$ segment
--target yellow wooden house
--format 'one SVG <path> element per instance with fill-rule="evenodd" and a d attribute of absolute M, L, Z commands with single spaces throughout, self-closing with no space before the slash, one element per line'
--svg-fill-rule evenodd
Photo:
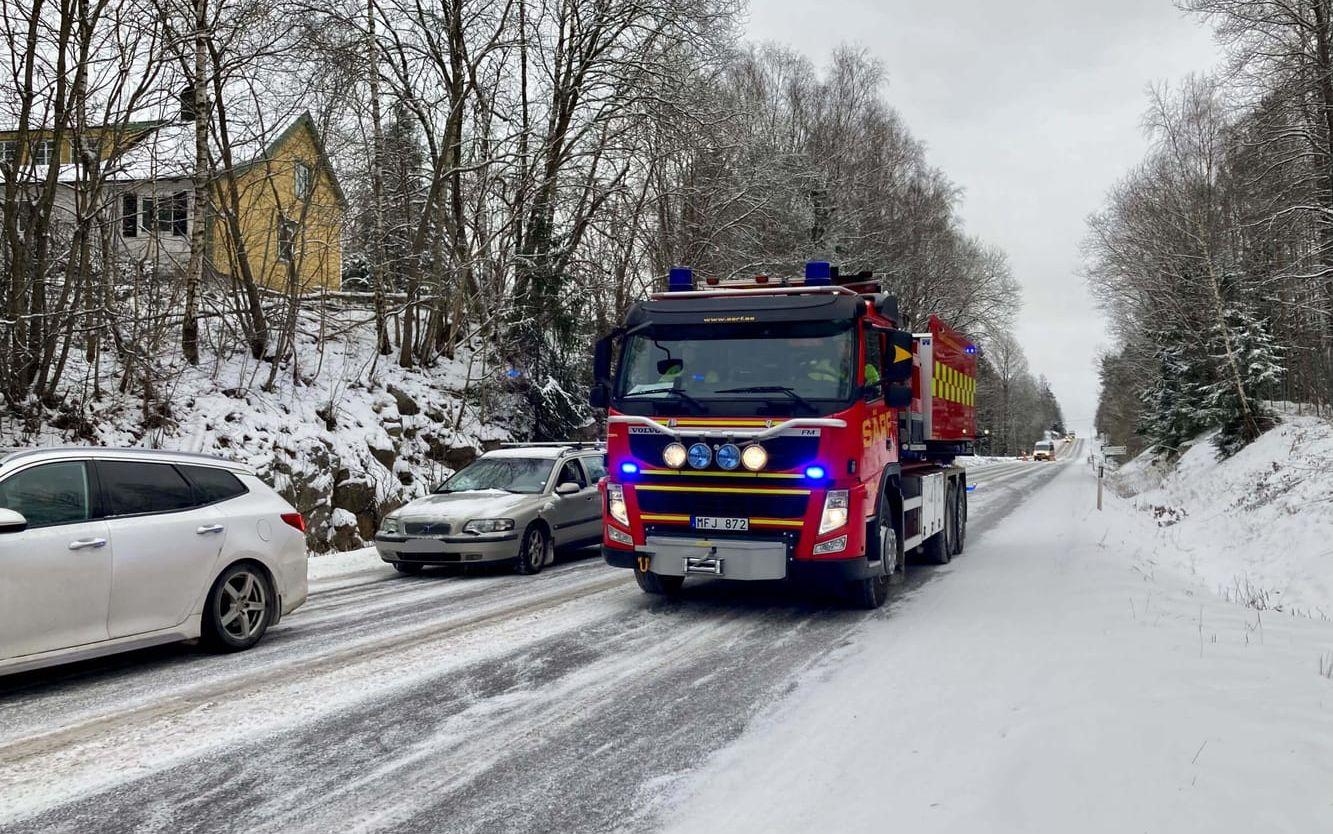
<path fill-rule="evenodd" d="M 290 122 L 268 142 L 239 143 L 233 150 L 231 170 L 217 163 L 211 181 L 205 238 L 206 268 L 213 278 L 224 281 L 244 274 L 243 262 L 256 282 L 273 290 L 307 292 L 341 286 L 341 245 L 347 203 L 311 116 L 306 112 Z M 100 217 L 113 228 L 112 240 L 120 256 L 168 271 L 184 270 L 189 258 L 195 125 L 188 117 L 87 129 L 76 140 L 31 130 L 22 142 L 15 131 L 0 131 L 0 180 L 14 176 L 35 189 L 54 175 L 59 185 L 55 211 L 68 217 L 87 216 L 88 192 L 95 192 Z"/>

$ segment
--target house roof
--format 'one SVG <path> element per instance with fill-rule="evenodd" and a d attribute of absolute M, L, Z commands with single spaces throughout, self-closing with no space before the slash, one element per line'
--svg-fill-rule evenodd
<path fill-rule="evenodd" d="M 189 179 L 193 176 L 195 153 L 195 123 L 168 119 L 136 122 L 110 128 L 127 132 L 139 132 L 139 137 L 109 163 L 105 176 L 106 182 L 139 182 Z M 243 161 L 233 166 L 234 173 L 239 174 L 275 156 L 284 143 L 302 128 L 308 129 L 318 156 L 317 162 L 325 171 L 341 206 L 347 206 L 347 200 L 326 151 L 319 132 L 310 114 L 307 110 L 295 118 L 268 143 L 242 142 L 233 148 Z M 58 182 L 70 184 L 89 179 L 76 164 L 59 164 Z M 31 182 L 44 182 L 48 174 L 48 166 L 24 166 Z"/>

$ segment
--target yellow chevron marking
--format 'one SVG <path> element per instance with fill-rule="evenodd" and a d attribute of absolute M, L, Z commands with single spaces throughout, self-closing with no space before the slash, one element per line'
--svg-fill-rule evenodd
<path fill-rule="evenodd" d="M 753 526 L 772 526 L 777 527 L 800 528 L 804 526 L 804 522 L 800 520 L 777 519 L 763 518 L 751 518 L 749 523 Z"/>

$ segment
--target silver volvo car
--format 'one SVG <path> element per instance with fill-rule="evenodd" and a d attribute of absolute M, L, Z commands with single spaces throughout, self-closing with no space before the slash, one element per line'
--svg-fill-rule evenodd
<path fill-rule="evenodd" d="M 463 565 L 512 561 L 522 574 L 535 574 L 554 559 L 555 548 L 595 543 L 601 539 L 601 505 L 597 482 L 606 474 L 604 448 L 599 444 L 556 444 L 513 447 L 486 453 L 444 482 L 430 495 L 411 502 L 386 516 L 374 540 L 381 558 L 403 573 L 414 574 L 429 565 Z"/>

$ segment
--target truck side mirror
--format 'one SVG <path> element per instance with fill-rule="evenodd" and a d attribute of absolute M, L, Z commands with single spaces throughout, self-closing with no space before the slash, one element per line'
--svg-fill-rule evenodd
<path fill-rule="evenodd" d="M 613 333 L 598 340 L 595 344 L 593 368 L 594 381 L 589 396 L 589 404 L 595 408 L 608 408 L 610 400 L 612 351 L 615 334 Z"/>
<path fill-rule="evenodd" d="M 890 384 L 885 384 L 885 403 L 890 408 L 900 410 L 909 407 L 913 398 L 913 392 L 910 385 Z"/>
<path fill-rule="evenodd" d="M 882 378 L 885 382 L 900 383 L 910 380 L 913 372 L 913 337 L 910 332 L 901 330 L 889 330 L 887 334 L 887 348 L 884 354 Z"/>

